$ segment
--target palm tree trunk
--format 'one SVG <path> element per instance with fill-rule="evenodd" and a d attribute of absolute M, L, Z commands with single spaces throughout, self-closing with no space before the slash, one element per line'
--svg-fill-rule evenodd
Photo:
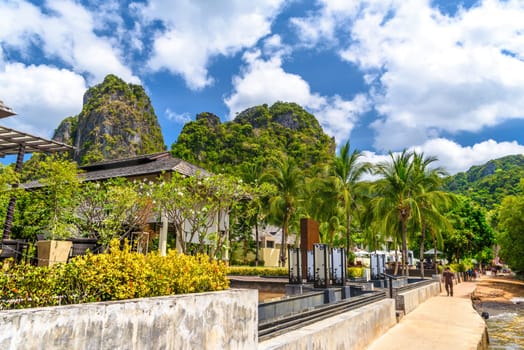
<path fill-rule="evenodd" d="M 259 238 L 258 223 L 258 219 L 256 219 L 255 222 L 255 266 L 258 266 L 259 262 Z M 258 215 L 257 216 L 258 218 Z"/>
<path fill-rule="evenodd" d="M 283 224 L 282 230 L 282 234 L 280 251 L 279 262 L 279 266 L 282 267 L 284 266 L 285 262 L 285 251 L 284 253 L 285 238 L 286 234 L 285 233 L 285 228 Z"/>
<path fill-rule="evenodd" d="M 398 246 L 399 245 L 395 244 L 395 262 L 394 275 L 397 275 L 398 273 L 399 262 L 398 253 Z"/>
<path fill-rule="evenodd" d="M 435 266 L 435 274 L 437 275 L 439 274 L 437 262 L 437 251 L 435 235 L 433 233 L 433 241 L 434 257 L 434 261 L 433 259 Z"/>
<path fill-rule="evenodd" d="M 351 236 L 351 230 L 350 226 L 351 222 L 351 216 L 349 212 L 347 212 L 346 215 L 346 226 L 347 224 L 346 231 L 346 256 L 349 257 L 351 252 L 352 252 L 352 246 L 351 248 L 352 243 Z"/>
<path fill-rule="evenodd" d="M 419 257 L 420 261 L 421 277 L 422 278 L 424 278 L 424 246 L 425 236 L 426 226 L 425 222 L 422 223 L 421 236 L 420 249 L 419 253 L 420 253 Z"/>
<path fill-rule="evenodd" d="M 279 259 L 281 268 L 282 267 L 284 267 L 286 262 L 286 250 L 288 230 L 288 225 L 289 219 L 287 215 L 285 215 L 283 223 L 282 232 L 281 248 L 280 253 L 280 257 Z"/>
<path fill-rule="evenodd" d="M 407 260 L 407 226 L 406 221 L 404 218 L 402 221 L 402 260 L 403 274 L 404 276 L 408 276 Z"/>

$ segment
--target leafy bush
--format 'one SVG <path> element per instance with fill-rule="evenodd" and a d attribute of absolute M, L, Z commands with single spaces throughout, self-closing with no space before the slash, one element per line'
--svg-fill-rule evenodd
<path fill-rule="evenodd" d="M 364 276 L 364 268 L 360 267 L 348 267 L 347 272 L 347 277 L 350 278 L 360 278 Z"/>
<path fill-rule="evenodd" d="M 451 271 L 454 272 L 465 272 L 467 269 L 467 265 L 462 262 L 460 263 L 451 263 L 449 266 Z"/>
<path fill-rule="evenodd" d="M 11 264 L 4 264 L 0 278 L 0 308 L 21 308 L 101 301 L 105 301 L 186 293 L 193 293 L 228 289 L 229 283 L 226 276 L 227 266 L 221 262 L 211 261 L 206 255 L 188 256 L 170 250 L 165 258 L 156 253 L 146 255 L 130 251 L 127 245 L 123 249 L 119 249 L 119 244 L 116 240 L 111 243 L 110 251 L 105 254 L 94 255 L 90 254 L 73 258 L 68 264 L 58 264 L 51 267 L 38 267 L 26 264 L 15 265 Z"/>
<path fill-rule="evenodd" d="M 228 269 L 227 274 L 230 275 L 255 276 L 283 276 L 288 277 L 288 268 L 282 267 L 264 267 L 242 266 L 229 266 Z"/>

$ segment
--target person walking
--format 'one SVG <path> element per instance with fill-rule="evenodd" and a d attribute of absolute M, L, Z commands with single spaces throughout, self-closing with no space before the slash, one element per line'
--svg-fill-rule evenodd
<path fill-rule="evenodd" d="M 451 272 L 449 267 L 446 267 L 445 271 L 443 273 L 443 279 L 445 284 L 445 288 L 448 296 L 453 296 L 453 284 L 454 274 Z"/>

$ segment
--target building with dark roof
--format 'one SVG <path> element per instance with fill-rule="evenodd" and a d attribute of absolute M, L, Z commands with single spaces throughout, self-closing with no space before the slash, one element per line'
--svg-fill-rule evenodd
<path fill-rule="evenodd" d="M 206 170 L 183 160 L 174 157 L 168 152 L 161 152 L 159 153 L 151 154 L 95 163 L 79 167 L 83 172 L 82 176 L 84 181 L 97 181 L 120 177 L 124 177 L 130 179 L 140 179 L 144 178 L 151 179 L 162 174 L 168 174 L 174 172 L 180 173 L 185 176 L 208 176 L 209 174 Z"/>

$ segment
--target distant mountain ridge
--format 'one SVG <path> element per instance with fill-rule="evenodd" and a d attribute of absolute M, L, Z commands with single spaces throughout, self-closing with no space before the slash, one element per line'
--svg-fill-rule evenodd
<path fill-rule="evenodd" d="M 508 195 L 520 194 L 521 190 L 519 187 L 520 178 L 524 178 L 524 155 L 520 154 L 507 156 L 489 161 L 483 165 L 471 167 L 468 171 L 459 173 L 446 179 L 445 185 L 445 189 L 451 192 L 464 195 L 471 198 L 482 206 L 488 209 L 493 209 L 496 205 L 500 204 L 503 198 Z"/>
<path fill-rule="evenodd" d="M 76 161 L 82 165 L 100 161 L 122 158 L 164 151 L 166 149 L 158 120 L 150 100 L 142 86 L 127 83 L 113 75 L 107 75 L 102 83 L 88 89 L 84 95 L 82 112 L 78 115 L 64 119 L 55 131 L 52 139 L 73 145 L 77 148 L 71 156 Z"/>

